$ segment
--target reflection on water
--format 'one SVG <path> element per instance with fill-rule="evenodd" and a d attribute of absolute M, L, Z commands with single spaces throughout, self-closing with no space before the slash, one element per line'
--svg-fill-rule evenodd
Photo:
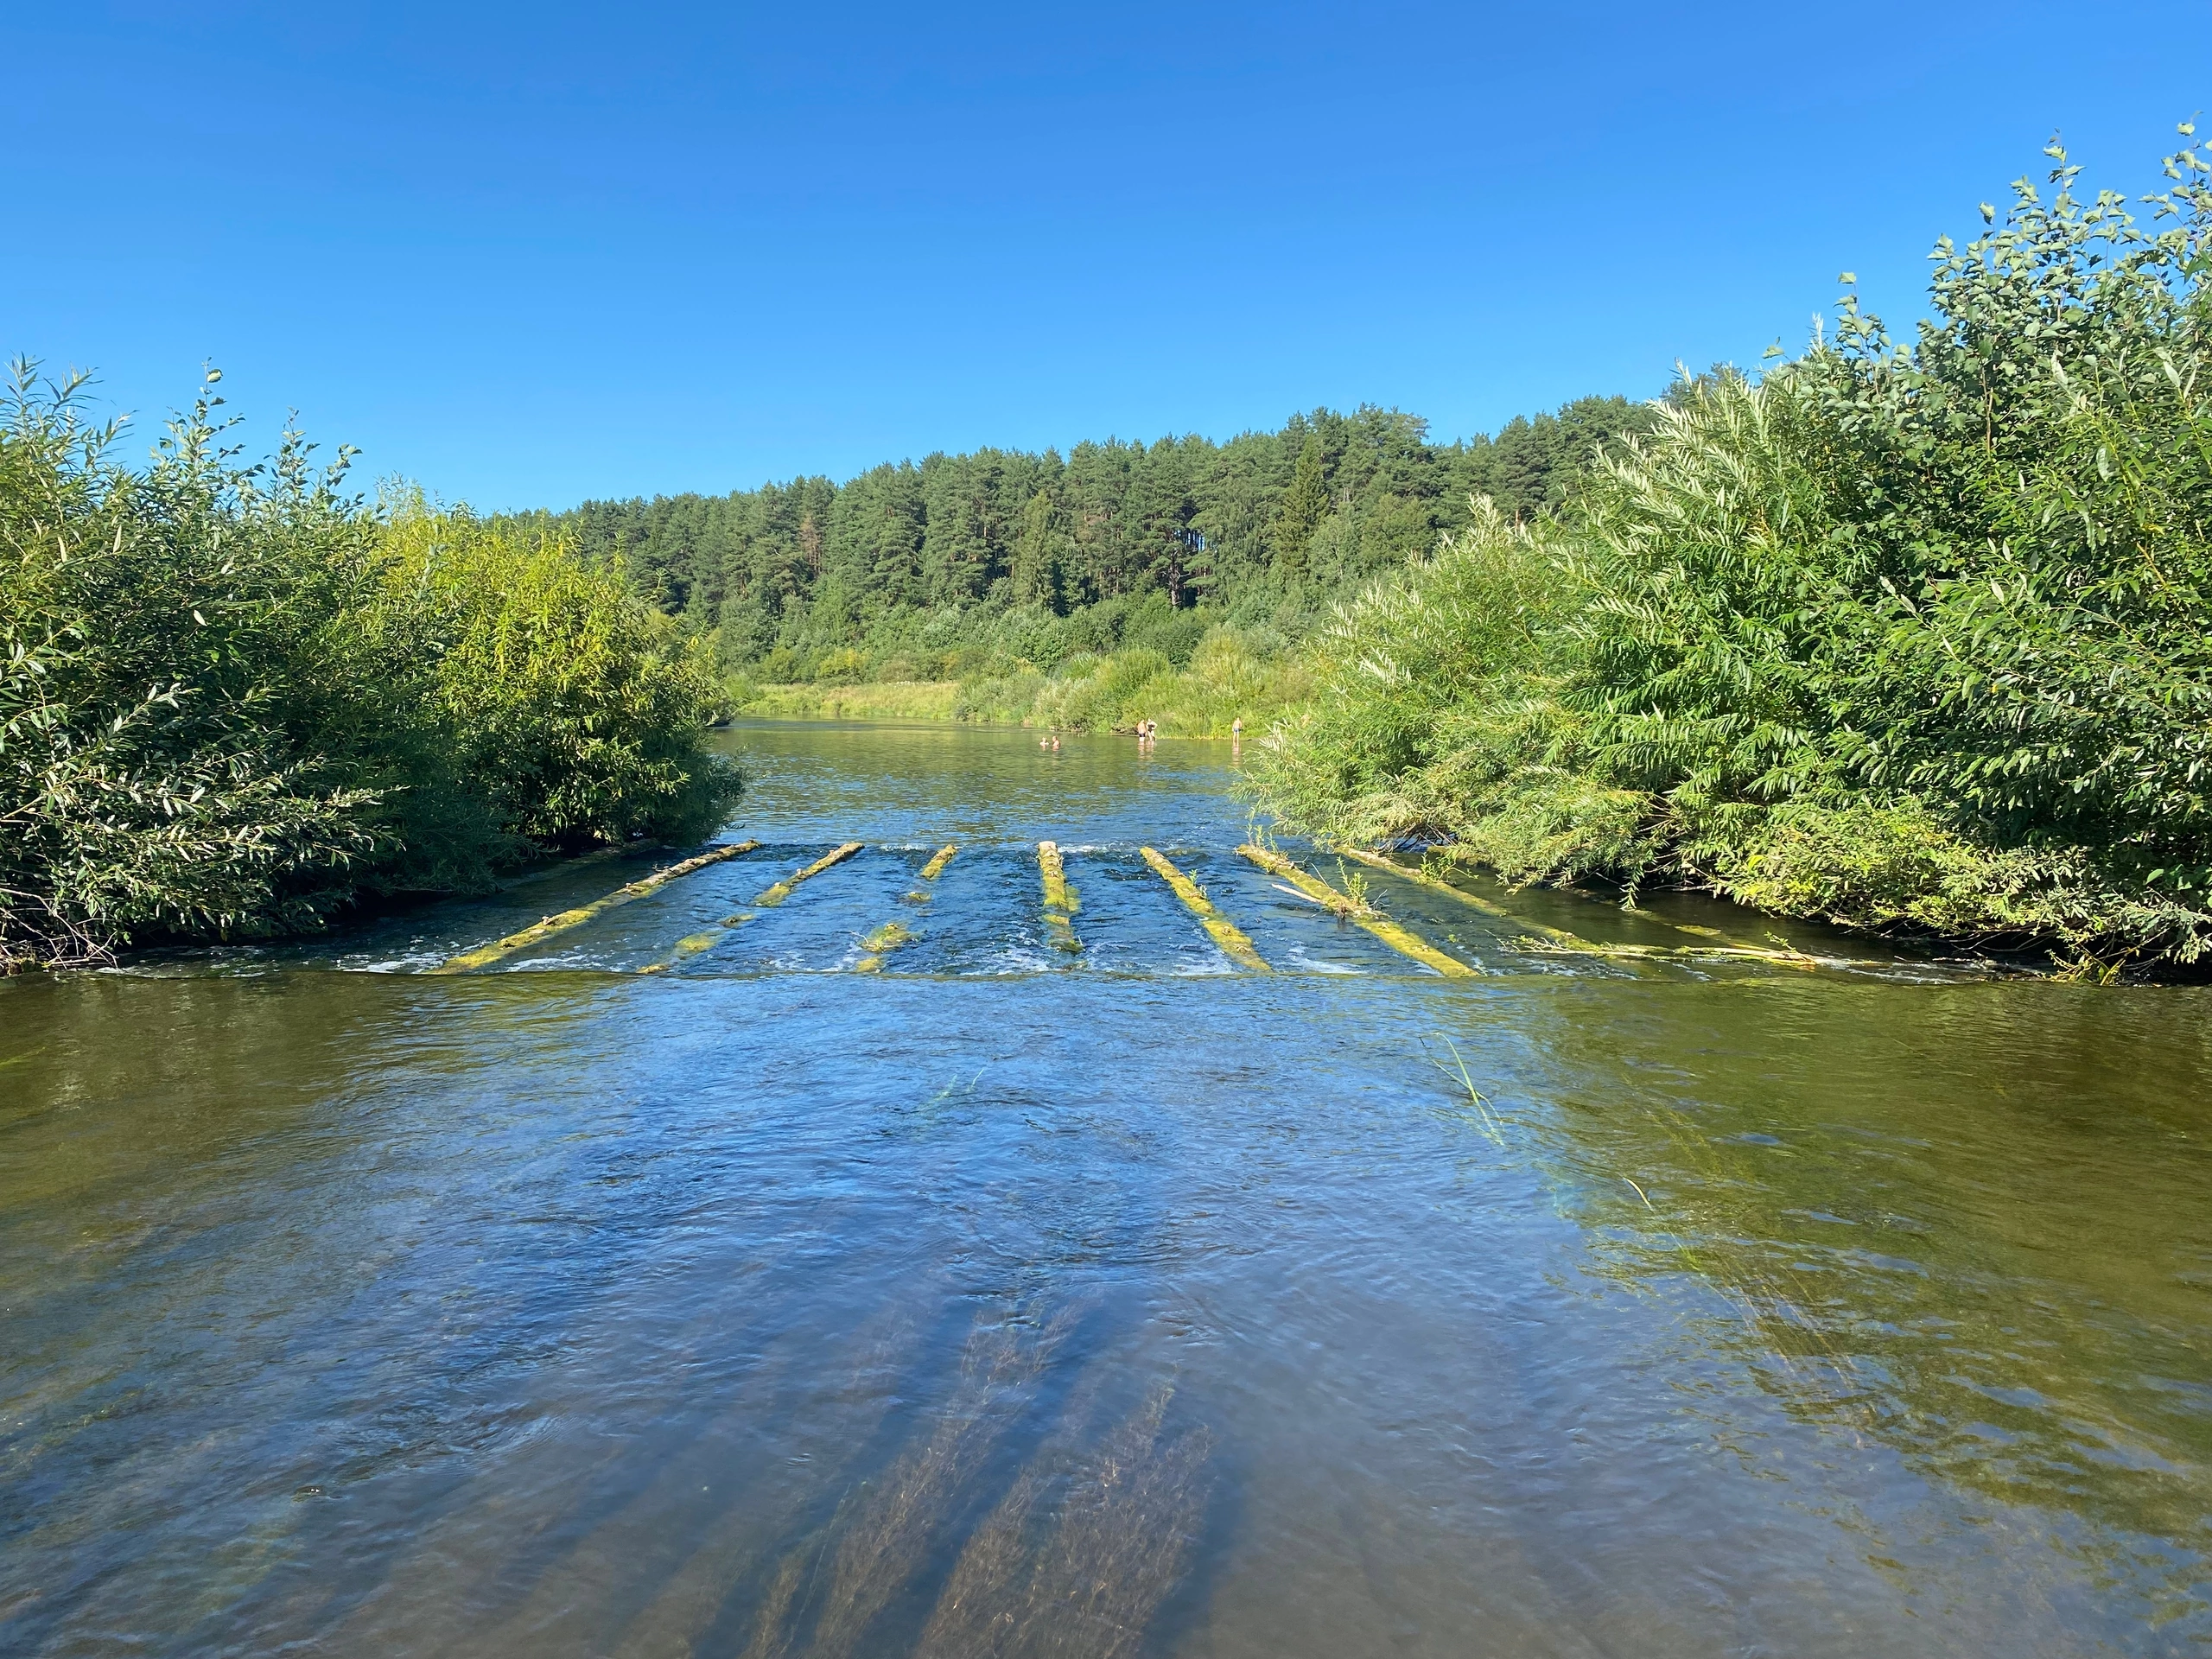
<path fill-rule="evenodd" d="M 2205 992 L 1988 982 L 1521 958 L 1508 931 L 1393 886 L 1393 912 L 1489 971 L 1471 982 L 1428 978 L 1229 859 L 1243 824 L 1212 747 L 1073 741 L 1055 757 L 1018 734 L 779 728 L 736 733 L 759 780 L 739 826 L 765 848 L 622 910 L 516 971 L 448 979 L 404 973 L 629 879 L 623 860 L 556 874 L 503 899 L 422 911 L 310 949 L 173 955 L 141 970 L 0 988 L 0 1650 L 29 1654 L 1025 1655 L 2169 1654 L 2211 1642 L 2212 1229 Z M 1283 974 L 1233 975 L 1129 849 L 1168 848 Z M 833 844 L 871 847 L 660 976 L 628 974 Z M 1058 839 L 1083 903 L 1080 959 L 1042 949 L 1034 842 Z M 1532 919 L 1611 939 L 1659 927 L 1570 897 L 1522 897 Z M 890 918 L 912 931 L 877 973 L 850 972 Z M 919 901 L 920 865 L 962 842 Z"/>
<path fill-rule="evenodd" d="M 1852 985 L 1746 987 L 1751 1016 L 1726 1021 L 1654 988 L 1637 1031 L 1611 1022 L 1606 1054 L 1591 1055 L 1571 1025 L 1547 1033 L 1547 1048 L 1570 1069 L 1617 1068 L 1618 1092 L 1529 1114 L 1524 1150 L 1567 1176 L 1566 1207 L 1592 1239 L 1594 1269 L 1644 1287 L 1688 1277 L 1713 1299 L 1691 1325 L 1694 1340 L 1741 1352 L 1759 1383 L 1806 1418 L 1897 1447 L 1914 1471 L 1974 1499 L 2041 1510 L 2057 1540 L 2110 1586 L 2139 1589 L 2150 1614 L 2202 1611 L 2204 1563 L 2212 1552 L 2212 1383 L 2204 1347 L 2212 1232 L 2203 1225 L 2209 1060 L 2200 993 L 2154 991 L 2117 998 L 2054 985 L 1925 993 L 1902 1020 L 1886 996 Z"/>

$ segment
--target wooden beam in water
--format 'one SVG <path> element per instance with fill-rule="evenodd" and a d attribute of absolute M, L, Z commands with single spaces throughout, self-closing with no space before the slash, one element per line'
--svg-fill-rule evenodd
<path fill-rule="evenodd" d="M 1191 879 L 1153 848 L 1141 847 L 1141 856 L 1168 885 L 1225 955 L 1241 965 L 1257 972 L 1273 972 L 1271 966 L 1260 957 L 1250 939 L 1220 914 Z"/>
<path fill-rule="evenodd" d="M 1382 855 L 1357 848 L 1338 847 L 1330 850 L 1449 896 L 1470 906 L 1560 944 L 1571 945 L 1585 943 L 1569 932 L 1523 918 L 1495 902 L 1467 892 L 1421 869 L 1408 867 Z"/>
<path fill-rule="evenodd" d="M 1402 954 L 1449 977 L 1476 977 L 1478 970 L 1438 950 L 1400 925 L 1306 872 L 1279 853 L 1247 843 L 1237 848 L 1238 853 L 1262 868 L 1288 881 L 1297 890 L 1339 917 L 1355 923 Z"/>
<path fill-rule="evenodd" d="M 545 918 L 537 924 L 482 947 L 454 956 L 428 972 L 435 975 L 457 974 L 484 967 L 583 924 L 608 911 L 648 895 L 672 881 L 709 865 L 755 850 L 760 843 L 751 840 L 722 846 L 665 868 L 587 905 Z"/>
<path fill-rule="evenodd" d="M 894 920 L 876 929 L 863 939 L 862 947 L 865 953 L 855 965 L 855 971 L 862 973 L 880 972 L 889 954 L 913 939 L 916 936 L 901 923 Z"/>
<path fill-rule="evenodd" d="M 1541 939 L 1533 948 L 1548 952 L 1590 955 L 1626 960 L 1725 958 L 1758 960 L 1801 969 L 1877 965 L 1853 959 L 1818 957 L 1801 951 L 1728 944 L 1682 946 L 1599 944 L 1560 929 L 1530 921 L 1488 899 L 1469 893 L 1421 869 L 1411 868 L 1371 851 L 1347 847 L 1332 850 L 1434 891 L 1521 927 Z M 1694 935 L 1719 937 L 1714 930 L 1662 924 Z"/>
<path fill-rule="evenodd" d="M 713 948 L 728 932 L 756 917 L 757 912 L 734 912 L 704 930 L 680 939 L 665 957 L 637 970 L 644 976 L 664 973 L 684 960 Z M 849 857 L 864 845 L 851 842 L 767 889 L 753 902 L 771 906 L 780 903 L 800 881 Z"/>
<path fill-rule="evenodd" d="M 756 912 L 741 912 L 725 917 L 707 929 L 680 939 L 665 958 L 637 969 L 639 974 L 651 976 L 663 973 L 689 957 L 712 949 L 728 931 L 755 918 Z"/>
<path fill-rule="evenodd" d="M 753 901 L 757 906 L 772 907 L 781 904 L 798 885 L 853 856 L 864 847 L 864 842 L 855 841 L 842 844 L 806 867 L 764 890 Z"/>
<path fill-rule="evenodd" d="M 855 963 L 854 971 L 866 973 L 882 971 L 888 954 L 912 941 L 916 936 L 904 923 L 894 920 L 878 927 L 861 941 L 864 954 Z M 920 881 L 933 882 L 959 850 L 957 844 L 947 844 L 932 855 L 919 872 Z M 928 892 L 918 890 L 905 895 L 909 901 L 927 901 Z"/>
<path fill-rule="evenodd" d="M 1072 930 L 1072 918 L 1080 907 L 1078 899 L 1066 880 L 1063 857 L 1055 842 L 1039 841 L 1038 853 L 1042 889 L 1043 912 L 1050 943 L 1056 948 L 1073 954 L 1081 950 L 1081 944 Z"/>

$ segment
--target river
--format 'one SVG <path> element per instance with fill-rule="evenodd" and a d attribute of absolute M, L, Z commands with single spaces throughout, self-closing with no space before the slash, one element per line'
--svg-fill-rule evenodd
<path fill-rule="evenodd" d="M 0 1644 L 7 1655 L 936 1656 L 2018 1656 L 2203 1652 L 2212 1636 L 2212 992 L 2000 978 L 1675 898 L 1637 917 L 1580 896 L 1479 890 L 1509 915 L 1321 858 L 1478 975 L 1440 978 L 1232 856 L 1247 828 L 1225 745 L 1081 738 L 1052 753 L 1020 731 L 759 723 L 728 734 L 753 783 L 729 831 L 763 844 L 471 975 L 418 971 L 652 868 L 649 860 L 572 863 L 485 901 L 425 906 L 308 945 L 156 953 L 117 970 L 0 985 Z M 1136 854 L 1148 843 L 1190 873 L 1276 972 L 1237 970 Z M 1694 945 L 1719 933 L 1857 965 L 1545 949 L 1546 925 L 1605 944 Z M 1038 908 L 1037 841 L 1064 849 L 1079 951 L 1058 949 Z M 755 893 L 846 839 L 868 846 L 765 908 Z M 893 920 L 912 936 L 863 973 L 863 938 Z"/>

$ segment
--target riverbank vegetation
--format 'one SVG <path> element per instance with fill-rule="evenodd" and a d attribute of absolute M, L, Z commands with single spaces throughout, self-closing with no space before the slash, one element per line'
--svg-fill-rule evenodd
<path fill-rule="evenodd" d="M 1471 440 L 1438 445 L 1418 417 L 1369 407 L 1346 416 L 1324 409 L 1220 444 L 1200 437 L 1078 444 L 1067 455 L 988 450 L 876 467 L 842 485 L 809 477 L 726 496 L 588 503 L 568 513 L 524 515 L 516 525 L 572 538 L 585 556 L 621 562 L 644 596 L 710 645 L 734 707 L 752 714 L 852 718 L 950 718 L 1080 731 L 1128 729 L 1148 718 L 1167 736 L 1226 736 L 1238 718 L 1253 730 L 1311 692 L 1300 649 L 1339 597 L 1374 575 L 1421 556 L 1486 496 L 1510 515 L 1529 518 L 1561 505 L 1600 448 L 1651 425 L 1649 410 L 1618 397 L 1586 398 Z"/>
<path fill-rule="evenodd" d="M 957 683 L 962 716 L 1102 729 L 1152 717 L 1170 733 L 1224 732 L 1240 713 L 1249 724 L 1304 692 L 1292 654 L 1346 588 L 1428 550 L 1440 533 L 1466 523 L 1471 496 L 1486 494 L 1510 515 L 1532 516 L 1561 502 L 1599 445 L 1650 425 L 1650 411 L 1620 397 L 1591 397 L 1466 442 L 1433 443 L 1418 416 L 1369 407 L 1347 416 L 1324 410 L 1221 443 L 1200 437 L 1079 443 L 1064 455 L 990 449 L 875 467 L 842 484 L 815 477 L 722 495 L 599 503 L 514 521 L 571 537 L 586 556 L 621 559 L 648 600 L 710 640 L 738 701 L 770 711 L 806 703 L 797 687 Z"/>
<path fill-rule="evenodd" d="M 961 688 L 957 683 L 928 681 L 865 682 L 855 684 L 807 682 L 757 686 L 740 675 L 728 681 L 728 693 L 734 708 L 745 714 L 772 718 L 891 721 L 948 721 L 952 719 Z"/>
<path fill-rule="evenodd" d="M 994 655 L 968 678 L 954 681 L 817 681 L 758 685 L 741 674 L 731 676 L 728 689 L 734 708 L 755 715 L 838 718 L 933 719 L 1033 726 L 1068 732 L 1128 731 L 1147 718 L 1166 736 L 1224 737 L 1240 718 L 1252 729 L 1309 693 L 1312 679 L 1287 640 L 1271 628 L 1238 629 L 1220 623 L 1208 609 L 1172 613 L 1159 594 L 1138 610 L 1137 639 L 1160 639 L 1168 650 L 1141 643 L 1102 652 L 1083 651 L 1060 659 L 1049 672 L 1026 658 Z M 1154 627 L 1148 612 L 1196 627 Z"/>
<path fill-rule="evenodd" d="M 2212 161 L 2192 147 L 2174 156 L 2140 220 L 2117 194 L 2081 198 L 2075 168 L 2054 144 L 2048 193 L 2026 180 L 1972 242 L 1936 247 L 1931 320 L 1898 341 L 1846 290 L 1834 334 L 1757 379 L 1728 372 L 1684 385 L 1552 512 L 1529 518 L 1481 505 L 1427 557 L 1369 585 L 1319 636 L 1316 696 L 1267 740 L 1255 780 L 1262 800 L 1296 827 L 1351 842 L 1411 838 L 1517 880 L 1690 883 L 1775 912 L 1956 939 L 2046 947 L 2080 971 L 2103 975 L 2129 963 L 2197 962 L 2212 937 L 2212 821 L 2205 792 L 2212 738 Z"/>
<path fill-rule="evenodd" d="M 737 779 L 700 747 L 720 695 L 710 670 L 677 626 L 634 599 L 617 567 L 580 561 L 565 543 L 404 499 L 373 506 L 343 493 L 344 463 L 319 468 L 296 435 L 265 464 L 246 467 L 226 444 L 212 384 L 142 469 L 117 461 L 118 428 L 87 423 L 79 380 L 41 384 L 21 364 L 0 403 L 0 969 L 96 963 L 131 941 L 251 938 L 309 927 L 370 895 L 476 890 L 524 858 L 634 838 L 695 840 L 726 814 Z"/>

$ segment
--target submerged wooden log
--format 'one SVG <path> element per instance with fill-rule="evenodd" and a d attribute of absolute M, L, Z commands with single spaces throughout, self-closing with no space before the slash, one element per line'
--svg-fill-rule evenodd
<path fill-rule="evenodd" d="M 1063 857 L 1055 842 L 1040 841 L 1038 851 L 1043 899 L 1043 912 L 1050 942 L 1055 948 L 1071 953 L 1079 951 L 1082 946 L 1072 928 L 1072 917 L 1080 907 L 1077 897 L 1066 880 Z"/>
<path fill-rule="evenodd" d="M 1241 965 L 1258 972 L 1273 972 L 1271 967 L 1260 957 L 1249 938 L 1219 912 L 1190 878 L 1154 849 L 1148 846 L 1139 849 L 1143 858 L 1168 885 L 1225 955 Z"/>
<path fill-rule="evenodd" d="M 1408 867 L 1377 853 L 1351 847 L 1332 847 L 1332 851 L 1453 898 L 1462 903 L 1560 944 L 1570 944 L 1583 943 L 1575 936 L 1564 931 L 1524 919 L 1497 903 L 1465 891 L 1421 869 Z"/>
<path fill-rule="evenodd" d="M 764 890 L 752 901 L 757 906 L 770 907 L 781 904 L 798 885 L 853 856 L 866 844 L 855 840 L 843 844 L 804 868 Z"/>
<path fill-rule="evenodd" d="M 912 941 L 916 936 L 904 923 L 894 920 L 875 929 L 861 942 L 863 954 L 855 965 L 855 972 L 881 972 L 887 955 Z M 934 854 L 920 870 L 918 879 L 925 882 L 934 881 L 957 852 L 957 844 L 947 844 Z M 925 902 L 931 896 L 925 889 L 907 893 L 905 897 L 909 902 Z"/>
<path fill-rule="evenodd" d="M 1504 907 L 1427 873 L 1368 850 L 1346 847 L 1332 850 L 1434 891 L 1440 892 L 1538 936 L 1527 943 L 1529 948 L 1553 954 L 1580 954 L 1622 959 L 1671 958 L 1683 960 L 1731 958 L 1762 961 L 1801 969 L 1872 966 L 1877 964 L 1855 959 L 1819 957 L 1791 949 L 1757 947 L 1733 943 L 1679 946 L 1599 944 L 1560 929 L 1530 921 Z M 1726 940 L 1715 929 L 1662 922 L 1679 932 Z"/>
<path fill-rule="evenodd" d="M 728 932 L 756 918 L 757 912 L 747 911 L 733 913 L 704 930 L 680 939 L 665 957 L 637 970 L 647 976 L 664 973 L 687 958 L 714 948 Z M 779 904 L 798 883 L 854 855 L 864 843 L 849 842 L 767 889 L 753 902 L 767 906 Z"/>
<path fill-rule="evenodd" d="M 477 949 L 454 956 L 428 972 L 435 975 L 456 974 L 483 967 L 583 924 L 608 911 L 645 897 L 672 881 L 702 868 L 757 849 L 759 842 L 751 840 L 719 847 L 656 872 L 587 905 L 546 918 L 530 927 Z"/>
<path fill-rule="evenodd" d="M 861 941 L 864 955 L 855 963 L 855 972 L 881 972 L 886 958 L 891 952 L 912 941 L 915 935 L 901 923 L 893 921 L 875 929 Z"/>
<path fill-rule="evenodd" d="M 1395 950 L 1448 977 L 1474 977 L 1478 970 L 1439 950 L 1370 906 L 1338 892 L 1325 881 L 1303 870 L 1281 854 L 1249 843 L 1237 848 L 1238 853 L 1262 868 L 1290 882 L 1299 892 L 1337 915 L 1366 930 Z"/>
<path fill-rule="evenodd" d="M 650 976 L 665 972 L 689 957 L 712 949 L 728 932 L 754 918 L 757 912 L 741 912 L 723 918 L 709 928 L 680 939 L 665 958 L 637 969 L 639 974 Z"/>

